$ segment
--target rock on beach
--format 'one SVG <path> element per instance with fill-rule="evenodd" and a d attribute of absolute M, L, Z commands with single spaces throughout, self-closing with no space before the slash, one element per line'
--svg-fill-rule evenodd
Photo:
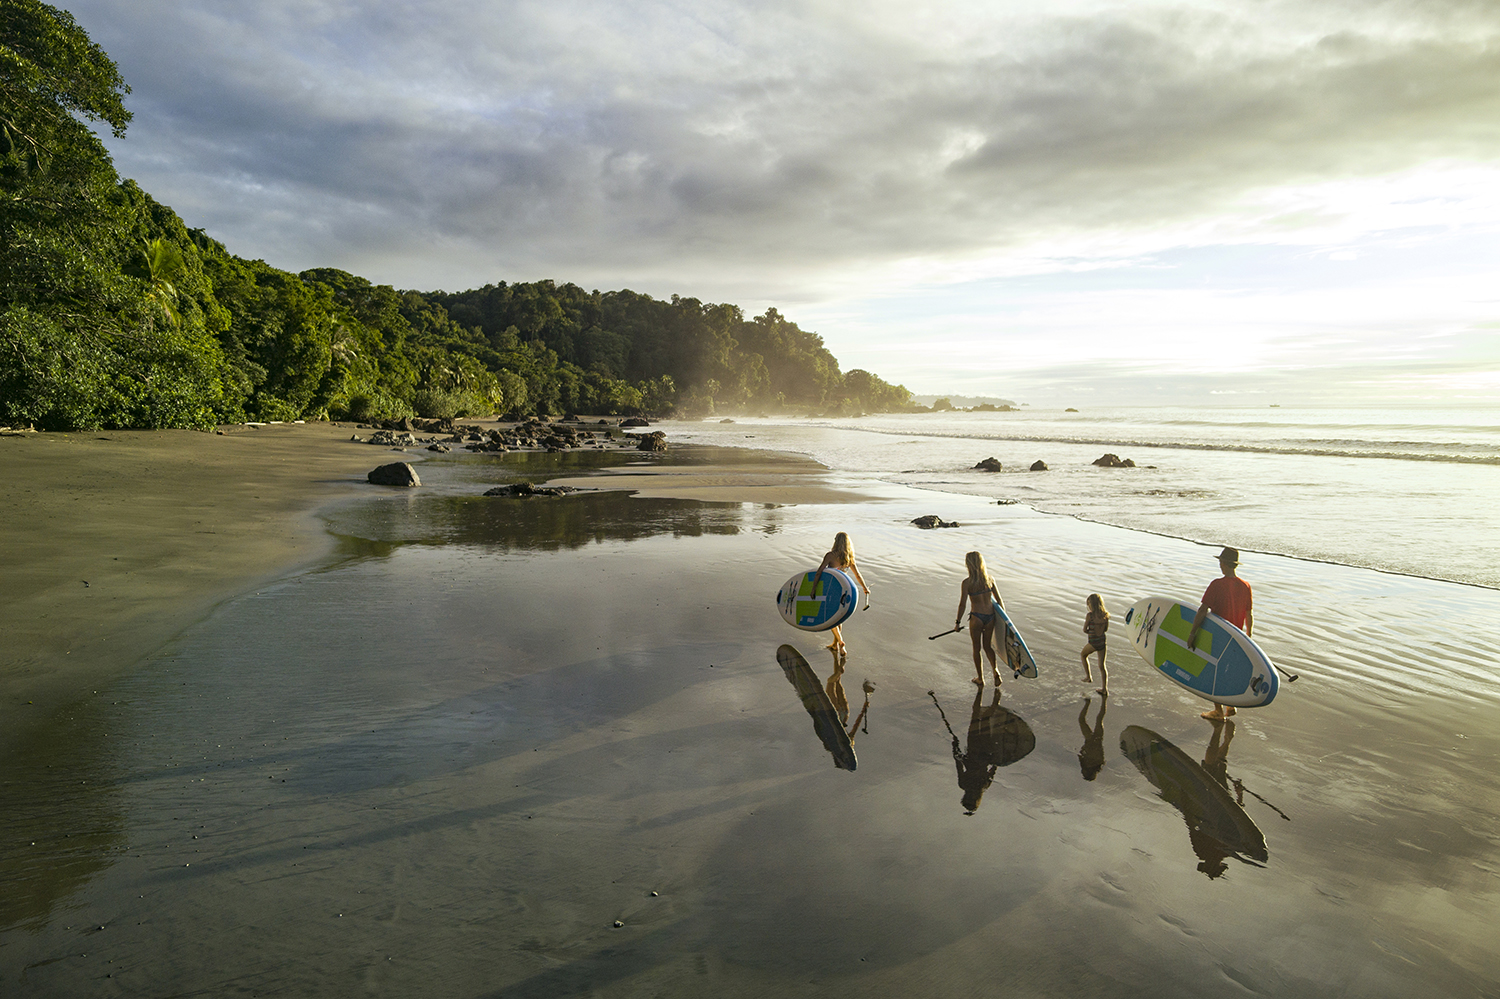
<path fill-rule="evenodd" d="M 367 473 L 367 481 L 373 484 L 406 487 L 415 487 L 420 485 L 420 480 L 413 466 L 406 462 L 397 462 L 380 466 Z"/>

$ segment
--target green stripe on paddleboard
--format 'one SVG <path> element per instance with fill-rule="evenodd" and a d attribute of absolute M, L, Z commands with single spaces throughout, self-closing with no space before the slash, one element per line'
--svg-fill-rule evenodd
<path fill-rule="evenodd" d="M 1154 665 L 1159 669 L 1168 666 L 1174 667 L 1190 674 L 1196 679 L 1208 664 L 1206 660 L 1182 647 L 1157 640 Z"/>
<path fill-rule="evenodd" d="M 1192 626 L 1193 615 L 1189 615 L 1185 607 L 1179 604 L 1166 614 L 1159 627 L 1160 634 L 1156 643 L 1154 663 L 1157 668 L 1170 666 L 1181 670 L 1197 678 L 1209 663 L 1206 659 L 1195 653 L 1200 650 L 1212 655 L 1213 636 L 1207 628 L 1200 630 L 1193 650 L 1189 650 L 1186 645 Z M 1160 635 L 1169 635 L 1180 640 L 1182 645 L 1164 641 Z"/>
<path fill-rule="evenodd" d="M 1185 649 L 1192 627 L 1192 622 L 1196 614 L 1189 615 L 1184 605 L 1179 605 L 1165 615 L 1165 619 L 1160 623 L 1159 631 L 1180 639 Z M 1200 630 L 1194 648 L 1205 652 L 1209 655 L 1214 655 L 1212 633 L 1205 628 Z"/>
<path fill-rule="evenodd" d="M 815 581 L 806 573 L 798 589 L 795 605 L 795 611 L 798 617 L 816 617 L 820 610 L 825 594 L 826 582 L 820 577 Z"/>

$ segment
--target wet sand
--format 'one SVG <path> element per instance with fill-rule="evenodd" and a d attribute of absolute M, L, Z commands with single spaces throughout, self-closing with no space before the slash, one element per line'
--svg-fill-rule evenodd
<path fill-rule="evenodd" d="M 1206 705 L 1147 672 L 1114 626 L 1108 706 L 1078 677 L 1084 593 L 1100 591 L 1116 614 L 1144 592 L 1196 593 L 1215 572 L 1211 552 L 1198 546 L 956 497 L 793 472 L 865 501 L 777 505 L 749 458 L 710 450 L 679 453 L 681 482 L 648 459 L 660 496 L 594 493 L 554 500 L 482 499 L 480 485 L 516 478 L 581 477 L 623 455 L 442 455 L 423 465 L 424 488 L 340 505 L 325 514 L 333 547 L 313 564 L 228 599 L 59 720 L 53 767 L 31 761 L 3 785 L 4 910 L 0 912 L 0 988 L 33 994 L 443 994 L 480 996 L 905 994 L 1402 996 L 1493 995 L 1500 980 L 1489 921 L 1500 896 L 1495 666 L 1467 647 L 1500 610 L 1496 592 L 1255 555 L 1242 568 L 1257 592 L 1257 636 L 1280 664 L 1302 675 L 1267 709 L 1240 712 L 1232 732 L 1197 718 Z M 822 637 L 787 628 L 771 607 L 776 586 L 822 554 L 836 529 L 850 530 L 874 601 L 848 625 L 849 661 L 838 678 Z M 952 623 L 964 550 L 983 549 L 1042 674 L 975 693 L 966 635 L 926 640 Z M 859 714 L 862 680 L 875 684 L 854 770 L 840 768 L 777 651 L 794 645 L 831 696 Z M 908 521 L 932 512 L 965 526 L 920 532 Z M 716 488 L 716 503 L 670 498 L 677 489 Z"/>
<path fill-rule="evenodd" d="M 365 472 L 383 462 L 383 449 L 347 443 L 354 429 L 327 424 L 226 427 L 223 434 L 186 431 L 108 431 L 68 434 L 32 433 L 0 436 L 0 457 L 8 471 L 0 491 L 0 548 L 6 555 L 0 578 L 0 629 L 6 648 L 0 655 L 0 751 L 124 670 L 217 603 L 260 580 L 326 555 L 330 542 L 313 512 L 322 504 L 366 490 Z"/>

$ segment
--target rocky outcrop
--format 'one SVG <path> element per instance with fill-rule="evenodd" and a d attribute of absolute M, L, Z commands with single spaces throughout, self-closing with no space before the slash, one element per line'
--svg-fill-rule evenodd
<path fill-rule="evenodd" d="M 633 428 L 650 426 L 649 421 L 638 417 L 633 417 L 621 421 L 620 426 L 623 428 Z"/>
<path fill-rule="evenodd" d="M 973 469 L 999 473 L 1002 470 L 1002 465 L 1000 461 L 993 457 L 989 457 L 974 465 Z"/>
<path fill-rule="evenodd" d="M 1094 466 L 1115 468 L 1126 467 L 1136 467 L 1135 462 L 1131 459 L 1127 459 L 1121 460 L 1118 455 L 1111 453 L 1106 453 L 1092 463 Z"/>
<path fill-rule="evenodd" d="M 554 497 L 567 495 L 577 491 L 572 487 L 559 486 L 553 487 L 538 487 L 528 482 L 522 482 L 509 485 L 496 487 L 486 491 L 483 495 L 489 497 L 506 497 L 521 498 L 537 496 L 543 496 Z"/>
<path fill-rule="evenodd" d="M 377 467 L 367 474 L 367 481 L 373 484 L 406 487 L 415 487 L 420 485 L 420 480 L 414 468 L 407 462 L 397 462 Z"/>
<path fill-rule="evenodd" d="M 1034 472 L 1041 471 L 1045 471 L 1049 470 L 1047 464 L 1043 461 L 1039 459 L 1030 466 L 1029 470 Z"/>
<path fill-rule="evenodd" d="M 651 434 L 639 435 L 639 442 L 637 446 L 638 451 L 665 452 L 668 448 L 664 432 L 654 430 Z"/>
<path fill-rule="evenodd" d="M 922 529 L 951 528 L 956 528 L 960 526 L 957 522 L 950 522 L 944 521 L 936 515 L 927 515 L 912 520 L 911 523 Z"/>

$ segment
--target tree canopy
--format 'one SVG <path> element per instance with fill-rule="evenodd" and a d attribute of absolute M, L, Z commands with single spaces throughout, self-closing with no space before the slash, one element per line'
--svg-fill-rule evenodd
<path fill-rule="evenodd" d="M 628 290 L 602 292 L 549 281 L 492 285 L 457 293 L 398 290 L 331 267 L 293 273 L 236 256 L 118 173 L 89 122 L 104 123 L 119 137 L 132 119 L 122 100 L 129 91 L 116 66 L 66 11 L 35 0 L 0 0 L 0 422 L 60 429 L 103 427 L 201 427 L 228 421 L 556 413 L 697 415 L 753 409 L 845 413 L 912 408 L 909 392 L 862 370 L 843 373 L 821 339 L 772 310 L 748 320 L 736 306 L 674 296 L 666 301 Z"/>

